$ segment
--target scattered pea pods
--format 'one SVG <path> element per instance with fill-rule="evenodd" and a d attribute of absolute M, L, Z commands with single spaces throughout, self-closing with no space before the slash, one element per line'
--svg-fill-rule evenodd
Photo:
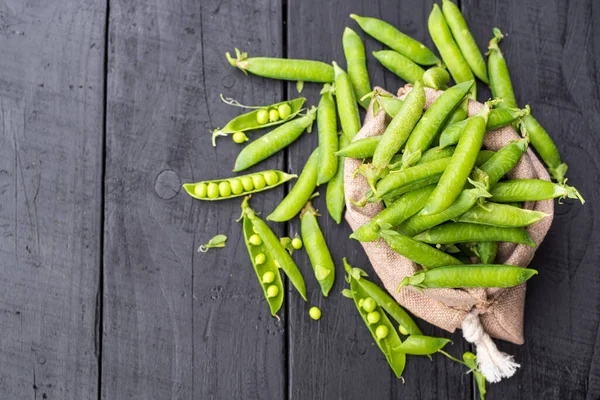
<path fill-rule="evenodd" d="M 335 266 L 316 218 L 318 214 L 309 201 L 304 208 L 300 217 L 301 221 L 301 233 L 304 243 L 305 248 L 307 252 L 317 280 L 321 288 L 323 295 L 327 297 L 335 281 Z"/>
<path fill-rule="evenodd" d="M 488 72 L 491 91 L 494 98 L 498 98 L 504 100 L 497 106 L 501 108 L 505 107 L 516 108 L 517 104 L 506 61 L 498 45 L 500 41 L 504 36 L 498 28 L 493 28 L 494 37 L 490 40 L 488 48 Z"/>
<path fill-rule="evenodd" d="M 459 260 L 444 252 L 419 241 L 410 238 L 390 229 L 383 229 L 379 232 L 381 236 L 395 252 L 421 265 L 425 268 L 433 268 L 450 265 L 461 264 Z"/>
<path fill-rule="evenodd" d="M 187 183 L 182 185 L 189 195 L 200 200 L 223 200 L 246 195 L 270 189 L 297 177 L 297 175 L 289 174 L 276 170 L 267 170 L 246 175 L 224 179 L 216 180 L 211 180 L 194 183 Z"/>
<path fill-rule="evenodd" d="M 334 81 L 334 72 L 332 66 L 319 61 L 276 58 L 260 57 L 248 58 L 247 52 L 243 52 L 235 48 L 236 58 L 233 58 L 228 52 L 226 55 L 227 59 L 231 65 L 240 69 L 245 73 L 249 72 L 256 75 L 268 78 L 283 80 L 288 80 L 306 82 L 311 82 L 330 83 Z"/>
<path fill-rule="evenodd" d="M 534 210 L 529 210 L 516 207 L 510 205 L 491 202 L 487 202 L 485 205 L 473 207 L 455 220 L 455 221 L 503 227 L 526 227 L 548 216 L 548 214 Z"/>
<path fill-rule="evenodd" d="M 316 116 L 317 109 L 313 107 L 303 116 L 294 120 L 290 121 L 257 139 L 248 145 L 239 153 L 235 163 L 234 172 L 238 172 L 251 167 L 262 161 L 281 150 L 298 139 L 305 130 L 310 131 L 314 120 Z"/>
<path fill-rule="evenodd" d="M 260 242 L 264 243 L 265 248 L 275 261 L 288 277 L 293 286 L 295 287 L 305 301 L 307 300 L 305 283 L 300 271 L 287 251 L 281 244 L 278 238 L 263 220 L 258 217 L 250 207 L 248 202 L 250 196 L 247 196 L 242 203 L 242 210 L 244 218 L 248 218 L 252 223 L 252 230 L 259 236 Z"/>
<path fill-rule="evenodd" d="M 423 65 L 428 65 L 439 64 L 440 60 L 436 57 L 434 53 L 421 43 L 401 32 L 390 24 L 381 20 L 375 18 L 361 17 L 355 14 L 351 14 L 350 17 L 355 20 L 366 33 L 387 46 L 418 64 Z"/>
<path fill-rule="evenodd" d="M 231 99 L 224 99 L 221 94 L 221 99 L 228 104 L 244 108 L 252 108 L 254 110 L 236 117 L 227 123 L 223 128 L 212 131 L 212 144 L 216 147 L 216 138 L 219 136 L 226 136 L 230 134 L 269 127 L 284 123 L 296 117 L 301 111 L 306 99 L 304 98 L 298 98 L 291 100 L 281 102 L 266 106 L 244 106 Z M 262 119 L 262 115 L 269 110 L 279 110 L 279 107 L 289 107 L 289 115 L 278 113 L 281 118 L 272 122 Z"/>
<path fill-rule="evenodd" d="M 338 167 L 338 160 L 334 153 L 338 150 L 338 136 L 336 114 L 336 108 L 332 93 L 332 85 L 326 84 L 321 93 L 321 98 L 318 107 L 317 118 L 319 145 L 319 164 L 317 182 L 317 186 L 325 183 L 332 179 L 336 172 Z"/>
<path fill-rule="evenodd" d="M 267 216 L 267 220 L 278 222 L 282 222 L 290 220 L 301 211 L 303 206 L 307 203 L 316 188 L 317 176 L 318 175 L 319 147 L 312 152 L 295 185 L 286 196 L 273 211 Z"/>
<path fill-rule="evenodd" d="M 474 264 L 470 265 L 448 266 L 429 270 L 425 270 L 419 271 L 412 276 L 404 278 L 400 284 L 400 288 L 406 286 L 414 286 L 420 288 L 460 288 L 483 287 L 500 288 L 513 287 L 522 284 L 538 272 L 536 270 L 501 264 L 493 265 Z"/>
<path fill-rule="evenodd" d="M 369 100 L 362 98 L 371 91 L 371 86 L 366 64 L 366 55 L 364 45 L 358 34 L 350 28 L 346 27 L 342 37 L 342 41 L 348 73 L 357 101 L 363 108 L 367 109 L 369 105 Z"/>
<path fill-rule="evenodd" d="M 373 56 L 387 69 L 402 79 L 409 83 L 414 83 L 420 80 L 425 72 L 425 70 L 417 64 L 412 61 L 398 52 L 391 50 L 372 51 Z"/>
<path fill-rule="evenodd" d="M 360 117 L 358 109 L 357 102 L 352 84 L 348 75 L 343 69 L 338 66 L 336 62 L 332 62 L 335 73 L 335 88 L 337 108 L 342 130 L 347 137 L 351 140 L 357 134 L 361 126 L 360 121 Z"/>
<path fill-rule="evenodd" d="M 326 203 L 328 212 L 334 221 L 338 224 L 340 224 L 342 219 L 343 213 L 345 207 L 344 186 L 344 157 L 338 157 L 338 167 L 335 176 L 328 182 L 326 190 Z M 340 146 L 347 146 L 349 141 L 343 133 L 339 133 L 339 138 Z"/>
<path fill-rule="evenodd" d="M 531 144 L 545 164 L 546 164 L 551 175 L 558 183 L 563 183 L 565 180 L 565 175 L 568 169 L 567 164 L 563 163 L 557 148 L 554 142 L 550 136 L 546 131 L 532 115 L 526 115 L 521 121 L 521 129 L 524 135 L 530 140 Z"/>
<path fill-rule="evenodd" d="M 508 228 L 459 222 L 454 223 L 448 223 L 434 227 L 428 230 L 415 235 L 412 239 L 431 244 L 448 244 L 474 242 L 488 241 L 505 242 L 524 244 L 534 248 L 536 245 L 525 229 L 513 227 Z"/>
<path fill-rule="evenodd" d="M 558 184 L 539 179 L 515 179 L 496 184 L 489 192 L 492 194 L 491 201 L 504 203 L 545 200 L 556 198 L 568 198 L 579 199 L 582 204 L 586 202 L 576 188 L 562 184 Z"/>

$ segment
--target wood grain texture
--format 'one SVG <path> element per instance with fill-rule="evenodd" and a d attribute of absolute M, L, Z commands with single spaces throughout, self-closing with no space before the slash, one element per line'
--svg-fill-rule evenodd
<path fill-rule="evenodd" d="M 44 398 L 85 399 L 97 397 L 98 366 L 96 340 L 96 306 L 100 261 L 102 156 L 103 72 L 105 5 L 103 1 L 27 1 L 0 2 L 0 196 L 0 324 L 2 331 L 0 342 L 0 397 L 4 399 Z"/>

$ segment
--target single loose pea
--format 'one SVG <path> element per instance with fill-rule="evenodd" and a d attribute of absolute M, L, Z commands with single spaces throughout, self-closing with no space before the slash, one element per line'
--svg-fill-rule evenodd
<path fill-rule="evenodd" d="M 262 238 L 257 234 L 253 234 L 249 239 L 250 244 L 257 246 L 262 244 Z"/>
<path fill-rule="evenodd" d="M 269 271 L 262 275 L 262 282 L 266 284 L 274 282 L 275 278 L 275 274 L 273 272 Z"/>
<path fill-rule="evenodd" d="M 240 144 L 245 142 L 248 141 L 248 138 L 244 132 L 240 131 L 233 133 L 232 138 L 233 142 L 236 143 Z"/>
<path fill-rule="evenodd" d="M 278 174 L 274 171 L 270 170 L 263 173 L 263 176 L 268 186 L 271 186 L 279 182 L 279 178 Z"/>
<path fill-rule="evenodd" d="M 280 115 L 277 109 L 272 109 L 270 110 L 269 111 L 269 121 L 271 122 L 275 122 L 279 120 L 280 119 Z"/>
<path fill-rule="evenodd" d="M 309 313 L 310 317 L 314 320 L 319 320 L 321 317 L 321 310 L 317 307 L 311 307 L 309 311 Z"/>
<path fill-rule="evenodd" d="M 219 183 L 219 195 L 222 197 L 226 197 L 231 195 L 231 191 L 232 192 L 230 183 L 228 181 L 224 181 Z"/>
<path fill-rule="evenodd" d="M 207 193 L 207 186 L 205 183 L 201 183 L 197 185 L 196 185 L 194 189 L 194 192 L 196 196 L 201 197 L 206 197 Z"/>
<path fill-rule="evenodd" d="M 244 176 L 240 178 L 241 180 L 241 182 L 245 191 L 250 191 L 254 189 L 254 185 L 253 180 L 251 176 Z"/>
<path fill-rule="evenodd" d="M 255 263 L 258 265 L 262 265 L 266 261 L 266 257 L 264 253 L 259 253 L 255 258 Z"/>
<path fill-rule="evenodd" d="M 401 325 L 399 327 L 399 332 L 403 335 L 408 336 L 409 334 L 409 333 L 405 327 Z"/>
<path fill-rule="evenodd" d="M 219 186 L 217 183 L 213 182 L 212 182 L 208 184 L 207 190 L 207 194 L 209 198 L 217 198 L 219 195 Z"/>
<path fill-rule="evenodd" d="M 379 322 L 381 317 L 380 313 L 377 311 L 372 311 L 374 312 L 369 312 L 367 315 L 367 320 L 369 324 L 375 324 Z"/>
<path fill-rule="evenodd" d="M 279 293 L 279 289 L 276 285 L 272 285 L 267 288 L 267 297 L 270 298 L 277 296 Z"/>
<path fill-rule="evenodd" d="M 244 189 L 242 182 L 237 178 L 235 178 L 230 180 L 231 190 L 233 194 L 237 195 L 242 193 Z"/>
<path fill-rule="evenodd" d="M 263 109 L 263 110 L 258 111 L 256 118 L 257 118 L 257 122 L 261 125 L 263 125 L 269 122 L 269 113 L 267 110 Z"/>
<path fill-rule="evenodd" d="M 253 175 L 252 178 L 255 189 L 259 190 L 264 188 L 266 186 L 266 182 L 265 179 L 262 174 L 255 174 L 257 175 Z"/>
<path fill-rule="evenodd" d="M 278 110 L 279 116 L 281 119 L 285 119 L 289 117 L 291 114 L 291 110 L 292 112 L 290 105 L 286 103 L 279 106 L 277 110 Z"/>
<path fill-rule="evenodd" d="M 383 325 L 379 325 L 376 329 L 375 333 L 377 338 L 379 339 L 383 339 L 387 337 L 389 333 L 389 330 L 387 326 Z"/>
<path fill-rule="evenodd" d="M 362 306 L 364 310 L 368 313 L 370 313 L 374 311 L 377 305 L 377 304 L 373 298 L 369 297 L 365 298 L 363 303 Z"/>
<path fill-rule="evenodd" d="M 298 250 L 302 248 L 303 244 L 302 240 L 298 237 L 295 237 L 292 241 L 292 247 L 296 250 Z"/>

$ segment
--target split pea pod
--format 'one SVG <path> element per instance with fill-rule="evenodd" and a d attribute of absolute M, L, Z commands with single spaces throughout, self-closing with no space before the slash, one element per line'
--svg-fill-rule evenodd
<path fill-rule="evenodd" d="M 307 111 L 306 115 L 288 122 L 259 138 L 248 145 L 239 153 L 235 163 L 234 172 L 238 172 L 251 167 L 266 159 L 289 145 L 299 138 L 305 130 L 310 131 L 314 120 L 316 116 L 316 109 L 314 106 L 311 110 Z"/>
<path fill-rule="evenodd" d="M 404 278 L 399 287 L 408 286 L 413 286 L 424 289 L 427 288 L 474 288 L 481 287 L 500 288 L 513 287 L 522 284 L 534 275 L 538 273 L 536 270 L 501 264 L 493 265 L 475 264 L 471 265 L 449 266 L 428 270 L 419 271 L 412 276 Z"/>
<path fill-rule="evenodd" d="M 369 99 L 360 100 L 371 91 L 371 86 L 367 69 L 366 60 L 366 55 L 364 45 L 358 34 L 350 28 L 346 27 L 342 37 L 342 42 L 347 65 L 348 75 L 358 102 L 363 108 L 367 109 L 369 105 Z"/>
<path fill-rule="evenodd" d="M 435 354 L 448 344 L 451 340 L 444 338 L 427 336 L 423 335 L 411 335 L 405 339 L 403 343 L 395 349 L 410 355 L 428 355 Z"/>
<path fill-rule="evenodd" d="M 550 136 L 546 131 L 532 115 L 526 115 L 521 121 L 521 129 L 524 135 L 530 140 L 531 144 L 547 167 L 552 177 L 559 183 L 563 183 L 565 179 L 565 175 L 568 169 L 567 164 L 563 163 L 557 148 L 554 142 Z"/>
<path fill-rule="evenodd" d="M 211 180 L 194 183 L 187 183 L 182 185 L 189 195 L 200 200 L 207 200 L 211 201 L 228 199 L 262 191 L 270 189 L 297 177 L 297 175 L 289 174 L 276 170 L 267 170 L 246 175 L 217 180 Z"/>
<path fill-rule="evenodd" d="M 471 33 L 465 20 L 459 8 L 452 2 L 448 0 L 443 0 L 442 5 L 443 14 L 454 39 L 460 50 L 460 51 L 471 70 L 480 80 L 487 84 L 489 83 L 486 64 L 474 38 Z"/>
<path fill-rule="evenodd" d="M 459 260 L 446 253 L 426 244 L 403 235 L 393 230 L 383 229 L 379 232 L 381 236 L 395 252 L 421 265 L 425 268 L 434 268 L 447 265 L 462 264 Z"/>
<path fill-rule="evenodd" d="M 365 32 L 377 40 L 416 63 L 422 65 L 428 65 L 439 64 L 440 60 L 436 57 L 434 53 L 423 44 L 401 32 L 390 24 L 381 20 L 375 18 L 361 17 L 355 14 L 349 16 L 356 21 Z"/>
<path fill-rule="evenodd" d="M 511 80 L 506 61 L 498 45 L 500 41 L 504 36 L 498 28 L 493 28 L 494 37 L 490 40 L 488 48 L 488 72 L 491 92 L 494 98 L 499 98 L 504 100 L 498 104 L 499 108 L 509 107 L 510 108 L 517 108 L 517 104 Z"/>
<path fill-rule="evenodd" d="M 334 153 L 338 150 L 338 138 L 336 108 L 332 93 L 332 85 L 326 84 L 321 93 L 321 98 L 318 107 L 317 118 L 319 145 L 319 166 L 318 171 L 317 186 L 327 182 L 333 178 L 337 170 L 338 164 L 338 160 Z"/>
<path fill-rule="evenodd" d="M 316 278 L 321 288 L 323 295 L 327 297 L 335 281 L 335 266 L 316 218 L 318 214 L 309 201 L 304 208 L 300 217 L 301 221 L 301 233 L 305 248 L 308 254 Z"/>
<path fill-rule="evenodd" d="M 493 264 L 497 256 L 498 244 L 497 242 L 480 242 L 476 244 L 476 252 L 479 258 L 483 264 Z"/>
<path fill-rule="evenodd" d="M 296 117 L 301 111 L 306 99 L 304 98 L 298 98 L 265 106 L 245 106 L 240 104 L 234 100 L 230 99 L 224 99 L 221 94 L 221 99 L 227 104 L 239 107 L 253 109 L 253 111 L 237 116 L 227 123 L 223 128 L 212 131 L 212 144 L 216 147 L 216 137 L 221 136 L 226 136 L 230 134 L 269 127 L 282 124 Z M 289 114 L 284 116 L 280 114 L 281 118 L 274 122 L 265 121 L 261 116 L 269 110 L 277 110 L 286 108 L 289 107 Z"/>
<path fill-rule="evenodd" d="M 472 80 L 458 84 L 448 89 L 441 94 L 425 112 L 420 120 L 415 127 L 406 144 L 403 157 L 403 169 L 413 165 L 419 160 L 423 152 L 428 149 L 445 121 L 451 112 L 458 106 L 474 83 Z"/>
<path fill-rule="evenodd" d="M 267 220 L 278 222 L 282 222 L 290 220 L 300 212 L 315 190 L 316 186 L 319 164 L 319 147 L 312 152 L 308 159 L 295 185 L 286 196 L 272 212 L 267 216 Z"/>
<path fill-rule="evenodd" d="M 332 62 L 335 73 L 335 95 L 338 113 L 342 129 L 345 135 L 351 140 L 358 132 L 361 126 L 359 113 L 357 103 L 352 84 L 348 75 L 343 69 L 338 66 L 336 62 Z"/>
<path fill-rule="evenodd" d="M 384 50 L 380 51 L 373 51 L 372 54 L 384 67 L 408 83 L 414 83 L 420 80 L 425 72 L 425 70 L 408 58 L 397 52 L 392 50 Z"/>
<path fill-rule="evenodd" d="M 270 308 L 271 314 L 274 315 L 279 311 L 283 303 L 285 290 L 280 275 L 279 269 L 275 263 L 275 260 L 266 247 L 262 239 L 259 241 L 253 241 L 258 244 L 251 243 L 250 239 L 254 234 L 254 226 L 252 221 L 244 211 L 243 218 L 243 225 L 244 237 L 247 249 L 256 274 Z"/>
<path fill-rule="evenodd" d="M 331 65 L 318 61 L 309 60 L 293 59 L 258 57 L 248 58 L 247 52 L 243 52 L 235 48 L 236 58 L 233 58 L 228 52 L 226 55 L 227 59 L 231 65 L 240 69 L 246 74 L 249 72 L 255 75 L 274 79 L 306 82 L 329 83 L 334 82 L 334 72 Z"/>
<path fill-rule="evenodd" d="M 332 179 L 328 182 L 326 190 L 326 203 L 328 212 L 334 221 L 338 224 L 340 224 L 342 219 L 345 206 L 344 187 L 344 157 L 338 157 L 338 167 L 336 173 Z M 340 146 L 347 146 L 349 141 L 343 133 L 339 133 L 339 140 Z"/>
<path fill-rule="evenodd" d="M 492 202 L 488 202 L 481 206 L 474 206 L 456 219 L 459 222 L 463 222 L 503 227 L 526 227 L 548 216 L 548 214 L 538 211 L 524 209 L 505 204 L 501 204 Z"/>
<path fill-rule="evenodd" d="M 248 204 L 249 196 L 242 201 L 242 211 L 247 218 L 251 221 L 253 230 L 260 238 L 266 249 L 288 277 L 293 286 L 295 287 L 305 301 L 307 300 L 305 283 L 300 271 L 288 252 L 281 244 L 278 238 L 263 220 L 258 217 Z"/>
<path fill-rule="evenodd" d="M 428 27 L 430 35 L 444 62 L 456 84 L 474 80 L 474 76 L 468 64 L 454 39 L 444 16 L 438 5 L 435 3 L 428 19 Z M 472 99 L 476 99 L 476 85 L 470 86 Z"/>
<path fill-rule="evenodd" d="M 449 244 L 488 241 L 517 243 L 527 245 L 531 247 L 536 246 L 526 230 L 522 228 L 509 228 L 457 222 L 455 223 L 448 223 L 437 226 L 414 236 L 413 239 L 431 244 Z"/>
<path fill-rule="evenodd" d="M 350 235 L 350 238 L 363 242 L 368 242 L 376 240 L 380 237 L 379 232 L 382 225 L 388 224 L 394 227 L 398 225 L 418 212 L 424 206 L 435 186 L 430 185 L 409 192 L 405 194 L 375 216 L 368 222 L 360 227 Z"/>
<path fill-rule="evenodd" d="M 523 153 L 527 150 L 528 142 L 525 138 L 519 140 L 513 141 L 503 147 L 489 160 L 480 167 L 480 170 L 487 175 L 487 179 L 489 187 L 493 187 L 500 179 L 513 169 L 520 160 Z M 477 171 L 472 175 L 477 176 Z"/>
<path fill-rule="evenodd" d="M 435 89 L 440 89 L 442 90 L 446 88 L 448 83 L 450 79 L 450 76 L 446 69 L 439 67 L 433 67 L 426 70 L 421 78 L 425 86 Z"/>
<path fill-rule="evenodd" d="M 583 205 L 585 201 L 576 188 L 562 184 L 558 184 L 539 179 L 515 179 L 498 183 L 489 191 L 492 196 L 491 201 L 503 203 L 546 200 L 556 198 L 568 198 L 579 199 Z"/>

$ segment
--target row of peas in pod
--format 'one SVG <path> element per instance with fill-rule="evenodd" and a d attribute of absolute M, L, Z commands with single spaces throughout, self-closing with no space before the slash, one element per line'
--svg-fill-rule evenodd
<path fill-rule="evenodd" d="M 449 0 L 443 0 L 441 9 L 436 3 L 428 19 L 428 29 L 441 58 L 421 43 L 380 19 L 351 15 L 365 33 L 389 48 L 372 54 L 386 68 L 414 86 L 404 100 L 373 90 L 367 69 L 365 47 L 358 33 L 346 27 L 341 38 L 347 69 L 335 63 L 251 56 L 235 48 L 235 57 L 226 53 L 228 63 L 244 72 L 272 79 L 296 81 L 300 93 L 305 82 L 323 83 L 318 106 L 306 107 L 303 97 L 264 106 L 243 106 L 234 100 L 221 97 L 225 103 L 250 110 L 213 131 L 213 146 L 217 137 L 231 135 L 235 143 L 246 143 L 248 131 L 276 127 L 245 146 L 236 159 L 233 172 L 245 171 L 290 145 L 317 123 L 318 147 L 312 152 L 299 176 L 273 170 L 183 185 L 191 196 L 200 200 L 221 200 L 245 195 L 242 205 L 243 232 L 250 259 L 273 316 L 284 302 L 280 268 L 306 301 L 305 281 L 290 253 L 303 245 L 300 239 L 279 238 L 249 205 L 250 194 L 273 188 L 298 177 L 290 192 L 265 219 L 282 223 L 299 215 L 304 245 L 324 297 L 328 295 L 335 281 L 335 265 L 317 221 L 318 214 L 310 202 L 318 186 L 326 183 L 325 200 L 330 217 L 339 224 L 344 211 L 343 162 L 346 157 L 364 160 L 358 172 L 366 177 L 371 189 L 355 205 L 382 202 L 386 208 L 350 236 L 363 243 L 381 238 L 395 251 L 424 267 L 399 285 L 426 288 L 507 287 L 520 285 L 538 271 L 495 263 L 498 242 L 510 242 L 536 247 L 525 228 L 548 215 L 522 207 L 525 202 L 568 197 L 584 200 L 576 189 L 565 184 L 566 165 L 562 162 L 555 143 L 526 106 L 518 108 L 507 65 L 498 46 L 503 34 L 495 27 L 486 62 L 473 37 L 459 8 Z M 474 373 L 483 399 L 486 381 L 476 367 L 473 353 L 465 353 L 461 361 L 443 352 L 447 339 L 424 336 L 409 315 L 382 289 L 366 279 L 366 273 L 343 262 L 350 287 L 342 293 L 353 299 L 359 312 L 394 372 L 401 377 L 407 355 L 429 355 L 439 352 L 468 367 Z M 531 144 L 556 182 L 533 179 L 505 179 Z M 383 135 L 352 141 L 361 127 L 359 107 L 366 109 L 372 103 L 374 113 L 382 108 L 391 119 Z M 513 125 L 523 136 L 495 152 L 481 148 L 486 132 Z M 467 117 L 467 101 L 476 98 L 476 79 L 490 86 L 493 97 L 476 116 Z M 424 111 L 426 87 L 443 91 L 428 109 Z M 313 307 L 309 315 L 318 320 L 321 311 Z"/>

